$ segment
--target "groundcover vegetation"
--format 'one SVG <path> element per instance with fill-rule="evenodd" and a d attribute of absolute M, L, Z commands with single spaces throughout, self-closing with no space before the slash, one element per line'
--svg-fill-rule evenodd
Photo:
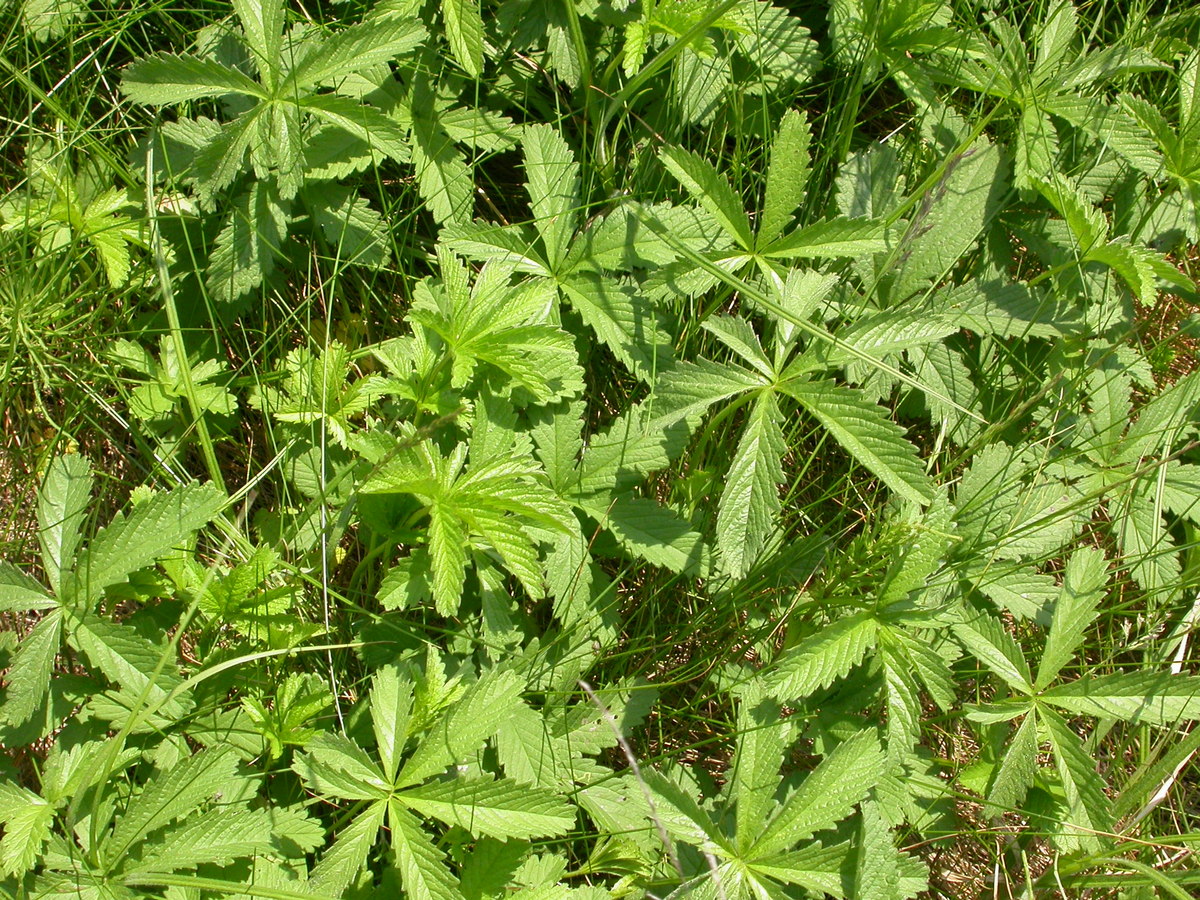
<path fill-rule="evenodd" d="M 987 0 L 859 0 L 773 5 L 765 0 L 380 0 L 376 2 L 9 0 L 1 14 L 0 279 L 3 523 L 0 575 L 0 894 L 13 898 L 405 898 L 435 900 L 654 898 L 1195 897 L 1200 689 L 1192 631 L 1200 614 L 1200 380 L 1193 272 L 1200 229 L 1200 16 L 1191 6 Z"/>

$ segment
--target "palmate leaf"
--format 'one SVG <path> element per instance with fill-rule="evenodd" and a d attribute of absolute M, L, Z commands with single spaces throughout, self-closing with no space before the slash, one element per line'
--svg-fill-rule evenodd
<path fill-rule="evenodd" d="M 1037 775 L 1039 741 L 1036 712 L 1031 711 L 1023 720 L 1004 751 L 1000 764 L 993 777 L 987 793 L 988 802 L 996 808 L 991 811 L 994 816 L 1003 811 L 1019 808 Z"/>
<path fill-rule="evenodd" d="M 431 843 L 430 839 L 422 830 L 418 822 L 399 802 L 394 800 L 388 806 L 393 850 L 399 875 L 407 896 L 417 900 L 457 900 L 461 897 L 457 880 L 448 870 L 445 863 L 445 854 Z"/>
<path fill-rule="evenodd" d="M 289 74 L 281 90 L 289 95 L 294 91 L 302 93 L 315 86 L 326 84 L 345 78 L 348 73 L 357 72 L 380 64 L 387 63 L 419 46 L 427 36 L 424 28 L 416 20 L 400 17 L 388 17 L 355 24 L 323 38 L 313 51 L 305 54 Z"/>
<path fill-rule="evenodd" d="M 633 288 L 595 272 L 577 271 L 560 284 L 561 291 L 574 310 L 623 364 L 644 381 L 650 382 L 669 367 L 672 342 L 658 321 L 653 306 L 640 300 Z"/>
<path fill-rule="evenodd" d="M 579 214 L 579 167 L 570 148 L 558 132 L 548 125 L 526 127 L 522 140 L 525 160 L 526 185 L 534 217 L 534 225 L 541 237 L 551 269 L 556 270 L 567 254 L 569 242 L 577 227 Z"/>
<path fill-rule="evenodd" d="M 471 77 L 478 77 L 482 74 L 484 44 L 482 19 L 479 0 L 442 0 L 441 7 L 447 40 L 457 62 Z"/>
<path fill-rule="evenodd" d="M 932 501 L 934 494 L 932 482 L 921 463 L 914 446 L 905 439 L 903 430 L 889 419 L 881 408 L 865 399 L 858 391 L 826 381 L 813 381 L 792 379 L 782 383 L 779 387 L 812 414 L 857 461 L 880 478 L 886 485 L 902 497 L 923 505 Z"/>
<path fill-rule="evenodd" d="M 830 685 L 837 679 L 846 676 L 854 666 L 859 664 L 876 641 L 878 624 L 874 616 L 867 612 L 860 612 L 840 619 L 803 640 L 797 645 L 781 654 L 765 678 L 764 684 L 768 693 L 782 702 L 794 702 Z"/>
<path fill-rule="evenodd" d="M 1104 784 L 1096 770 L 1096 763 L 1082 745 L 1079 738 L 1054 711 L 1042 707 L 1037 715 L 1053 750 L 1057 769 L 1066 796 L 1065 825 L 1074 826 L 1063 834 L 1069 846 L 1081 846 L 1092 852 L 1101 851 L 1107 842 L 1105 835 L 1112 834 L 1111 802 L 1104 792 Z"/>
<path fill-rule="evenodd" d="M 488 737 L 519 711 L 524 683 L 514 672 L 491 670 L 469 687 L 447 714 L 439 718 L 402 767 L 395 782 L 397 789 L 417 784 L 434 775 L 441 774 L 449 766 L 460 763 L 476 752 Z"/>
<path fill-rule="evenodd" d="M 282 255 L 291 219 L 290 204 L 280 196 L 272 183 L 259 181 L 253 184 L 235 201 L 228 220 L 217 237 L 210 260 L 206 283 L 212 295 L 222 302 L 233 302 L 259 286 L 275 269 L 276 260 Z"/>
<path fill-rule="evenodd" d="M 769 814 L 779 787 L 780 763 L 784 756 L 787 727 L 781 720 L 778 704 L 766 697 L 754 681 L 741 691 L 737 723 L 738 742 L 731 768 L 729 787 L 730 796 L 736 798 L 735 817 L 736 842 L 739 853 L 745 853 L 753 843 L 758 830 Z"/>
<path fill-rule="evenodd" d="M 463 223 L 469 220 L 475 192 L 474 175 L 454 146 L 454 141 L 441 125 L 434 112 L 432 116 L 424 104 L 414 104 L 411 117 L 412 159 L 420 193 L 432 215 L 440 223 Z M 431 107 L 433 98 L 427 98 Z"/>
<path fill-rule="evenodd" d="M 74 623 L 68 634 L 69 641 L 86 655 L 90 663 L 125 692 L 135 697 L 146 696 L 146 703 L 156 712 L 178 718 L 187 712 L 189 703 L 185 696 L 168 697 L 182 682 L 173 665 L 167 664 L 155 675 L 165 650 L 143 637 L 131 627 L 114 623 L 94 615 L 86 615 Z"/>
<path fill-rule="evenodd" d="M 0 561 L 0 612 L 7 612 L 19 610 L 34 610 L 51 609 L 57 605 L 57 601 L 39 582 L 7 563 Z M 43 556 L 47 555 L 44 549 Z"/>
<path fill-rule="evenodd" d="M 4 705 L 0 710 L 0 720 L 14 726 L 22 725 L 36 713 L 47 694 L 54 664 L 61 642 L 63 615 L 61 610 L 55 609 L 46 614 L 20 643 L 10 665 L 7 675 L 8 686 Z"/>
<path fill-rule="evenodd" d="M 322 184 L 313 194 L 314 203 L 311 212 L 313 219 L 338 260 L 372 269 L 379 269 L 386 265 L 391 255 L 387 226 L 381 215 L 361 196 L 347 187 Z"/>
<path fill-rule="evenodd" d="M 226 502 L 224 494 L 211 485 L 195 483 L 157 494 L 136 506 L 127 516 L 117 519 L 100 531 L 78 555 L 69 576 L 63 576 L 62 600 L 68 603 L 83 603 L 97 599 L 105 588 L 122 582 L 132 573 L 151 564 L 173 550 L 185 546 L 189 536 L 213 519 Z"/>
<path fill-rule="evenodd" d="M 323 829 L 301 812 L 283 808 L 267 809 L 249 809 L 228 807 L 214 809 L 169 831 L 159 839 L 142 847 L 137 861 L 123 868 L 125 873 L 172 872 L 208 864 L 227 864 L 235 860 L 257 856 L 278 854 L 280 844 L 285 841 L 303 852 L 310 851 L 323 842 Z"/>
<path fill-rule="evenodd" d="M 651 499 L 625 495 L 608 500 L 598 498 L 581 501 L 580 506 L 602 526 L 608 529 L 630 552 L 652 564 L 680 573 L 702 575 L 710 565 L 709 553 L 703 538 L 685 517 Z"/>
<path fill-rule="evenodd" d="M 277 83 L 282 62 L 281 56 L 286 15 L 284 0 L 232 0 L 234 11 L 247 38 L 246 45 L 255 62 L 263 82 L 271 87 Z"/>
<path fill-rule="evenodd" d="M 1024 653 L 1013 637 L 1006 630 L 1000 621 L 986 613 L 979 613 L 955 623 L 952 627 L 955 635 L 967 651 L 974 655 L 1018 693 L 1029 694 L 1033 691 L 1032 679 Z"/>
<path fill-rule="evenodd" d="M 1034 688 L 1040 691 L 1047 687 L 1074 655 L 1083 639 L 1084 632 L 1094 619 L 1107 581 L 1107 562 L 1100 550 L 1082 549 L 1075 552 L 1067 564 L 1061 590 L 1056 598 L 1050 630 L 1038 669 Z"/>
<path fill-rule="evenodd" d="M 267 96 L 261 85 L 241 72 L 214 60 L 185 54 L 159 53 L 138 60 L 123 71 L 120 88 L 133 102 L 153 106 L 170 105 L 234 94 L 263 99 Z"/>
<path fill-rule="evenodd" d="M 1179 675 L 1163 671 L 1092 676 L 1049 687 L 1040 695 L 1045 702 L 1073 714 L 1116 719 L 1133 723 L 1143 722 L 1158 725 L 1173 725 L 1183 721 L 1200 719 L 1200 677 Z"/>
<path fill-rule="evenodd" d="M 778 487 L 784 480 L 782 458 L 788 449 L 780 424 L 782 414 L 773 392 L 763 391 L 756 399 L 741 435 L 718 505 L 717 526 L 717 545 L 720 552 L 722 568 L 733 577 L 741 577 L 749 570 L 767 540 L 782 508 Z"/>
<path fill-rule="evenodd" d="M 454 778 L 449 780 L 428 782 L 401 792 L 395 799 L 410 808 L 451 825 L 458 825 L 473 833 L 499 838 L 529 838 L 562 834 L 574 826 L 575 811 L 563 801 L 548 791 L 506 780 L 494 781 L 475 778 Z"/>
<path fill-rule="evenodd" d="M 729 183 L 711 164 L 692 152 L 675 147 L 667 147 L 661 151 L 660 156 L 666 168 L 689 192 L 697 201 L 715 217 L 727 234 L 738 242 L 743 249 L 750 250 L 754 245 L 754 238 L 741 199 L 737 197 Z"/>
<path fill-rule="evenodd" d="M 796 229 L 761 249 L 760 254 L 769 259 L 799 259 L 857 257 L 885 250 L 889 245 L 884 224 L 876 220 L 835 218 Z"/>
<path fill-rule="evenodd" d="M 101 853 L 110 864 L 117 864 L 139 843 L 171 823 L 189 815 L 202 805 L 234 787 L 236 781 L 237 757 L 230 747 L 203 750 L 185 758 L 169 770 L 153 776 L 131 800 L 116 822 L 111 835 L 104 843 Z"/>
<path fill-rule="evenodd" d="M 0 841 L 0 874 L 21 877 L 36 864 L 41 855 L 44 844 L 50 837 L 56 807 L 34 792 L 6 782 L 0 782 L 0 823 L 4 828 L 4 834 Z"/>
<path fill-rule="evenodd" d="M 763 860 L 787 850 L 821 830 L 832 827 L 848 815 L 856 804 L 864 798 L 882 775 L 885 761 L 884 755 L 874 734 L 869 731 L 861 731 L 841 743 L 810 773 L 769 822 L 747 852 L 748 860 Z"/>
<path fill-rule="evenodd" d="M 312 870 L 307 883 L 308 887 L 320 895 L 331 897 L 343 897 L 365 866 L 387 813 L 387 805 L 381 802 L 371 804 L 351 821 L 338 835 L 332 846 L 324 852 Z M 422 834 L 421 840 L 428 843 Z M 393 818 L 394 835 L 396 826 Z"/>
<path fill-rule="evenodd" d="M 791 224 L 793 214 L 804 198 L 810 173 L 810 154 L 811 130 L 805 114 L 790 109 L 783 115 L 771 146 L 762 213 L 756 239 L 758 246 L 768 246 Z"/>

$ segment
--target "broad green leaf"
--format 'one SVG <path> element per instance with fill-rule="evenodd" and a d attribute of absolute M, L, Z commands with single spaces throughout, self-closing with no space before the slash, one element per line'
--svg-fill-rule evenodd
<path fill-rule="evenodd" d="M 751 324 L 745 319 L 739 316 L 714 315 L 709 317 L 702 323 L 702 327 L 741 357 L 744 362 L 755 369 L 767 379 L 775 379 L 775 370 Z"/>
<path fill-rule="evenodd" d="M 899 272 L 891 288 L 893 298 L 899 300 L 926 286 L 930 279 L 938 280 L 974 247 L 980 235 L 999 211 L 1008 191 L 1007 174 L 1008 163 L 1000 147 L 982 137 L 961 153 L 947 160 L 941 177 L 925 196 L 921 207 L 913 217 L 900 245 L 904 249 Z"/>
<path fill-rule="evenodd" d="M 521 709 L 498 729 L 496 736 L 496 743 L 499 759 L 506 775 L 517 782 L 553 790 L 573 783 L 571 760 L 573 754 L 566 738 L 551 734 L 548 725 L 540 714 L 522 703 Z"/>
<path fill-rule="evenodd" d="M 0 841 L 0 873 L 20 878 L 34 866 L 41 855 L 44 844 L 50 837 L 56 808 L 40 796 L 16 785 L 0 781 L 0 822 L 4 827 L 4 834 Z"/>
<path fill-rule="evenodd" d="M 1181 572 L 1180 561 L 1172 535 L 1164 523 L 1154 481 L 1145 478 L 1130 485 L 1124 495 L 1109 502 L 1109 510 L 1114 520 L 1114 534 L 1121 552 L 1121 561 L 1137 584 L 1149 595 L 1165 594 L 1168 599 L 1181 589 Z"/>
<path fill-rule="evenodd" d="M 438 612 L 443 615 L 453 615 L 458 609 L 462 597 L 467 561 L 467 530 L 463 522 L 448 509 L 444 503 L 434 501 L 429 510 L 427 537 L 433 575 L 433 597 Z"/>
<path fill-rule="evenodd" d="M 632 288 L 596 273 L 576 272 L 561 283 L 561 289 L 573 309 L 627 368 L 645 382 L 650 383 L 670 365 L 672 342 L 658 322 L 653 305 L 638 297 Z"/>
<path fill-rule="evenodd" d="M 425 109 L 414 109 L 412 117 L 412 162 L 418 181 L 418 188 L 430 212 L 439 223 L 461 223 L 469 220 L 473 206 L 475 187 L 473 174 L 455 147 L 452 139 L 439 125 L 438 120 Z"/>
<path fill-rule="evenodd" d="M 811 139 L 811 129 L 804 113 L 789 109 L 783 116 L 772 143 L 767 173 L 762 215 L 758 226 L 756 244 L 761 247 L 767 246 L 783 233 L 792 220 L 793 214 L 804 198 L 810 172 L 809 146 Z"/>
<path fill-rule="evenodd" d="M 868 612 L 860 612 L 837 620 L 801 641 L 798 645 L 783 652 L 765 676 L 766 692 L 782 702 L 794 702 L 830 685 L 836 680 L 847 675 L 853 667 L 861 662 L 869 649 L 874 646 L 878 627 L 874 616 Z"/>
<path fill-rule="evenodd" d="M 765 391 L 758 396 L 751 410 L 726 477 L 725 486 L 718 504 L 717 527 L 717 546 L 720 552 L 722 569 L 734 577 L 742 577 L 748 572 L 771 533 L 782 507 L 778 489 L 784 478 L 782 459 L 788 448 L 780 425 L 782 414 L 773 392 Z"/>
<path fill-rule="evenodd" d="M 900 900 L 908 895 L 901 889 L 900 876 L 899 853 L 894 845 L 888 824 L 881 814 L 878 801 L 872 799 L 863 802 L 855 857 L 853 897 L 857 900 Z"/>
<path fill-rule="evenodd" d="M 20 610 L 38 610 L 51 609 L 58 605 L 54 597 L 37 581 L 6 562 L 0 561 L 0 612 L 8 612 Z"/>
<path fill-rule="evenodd" d="M 158 674 L 154 674 L 166 649 L 151 642 L 131 627 L 114 623 L 100 617 L 88 614 L 79 619 L 68 635 L 70 642 L 85 654 L 90 662 L 110 680 L 135 697 L 145 694 L 147 703 L 154 711 L 170 716 L 183 716 L 187 710 L 186 700 L 178 695 L 168 702 L 169 695 L 182 683 L 173 660 L 169 660 Z"/>
<path fill-rule="evenodd" d="M 574 810 L 551 792 L 505 779 L 497 781 L 472 778 L 454 778 L 444 781 L 433 781 L 395 794 L 394 801 L 451 825 L 457 825 L 473 833 L 500 838 L 529 838 L 561 834 L 572 828 L 575 822 Z"/>
<path fill-rule="evenodd" d="M 1016 691 L 1022 694 L 1029 694 L 1033 692 L 1032 678 L 1023 651 L 999 620 L 985 613 L 979 613 L 953 624 L 953 631 L 966 650 L 974 655 L 991 671 L 997 675 Z"/>
<path fill-rule="evenodd" d="M 373 269 L 382 268 L 390 259 L 387 225 L 380 214 L 362 197 L 348 188 L 321 185 L 320 204 L 310 208 L 314 223 L 319 227 L 325 240 L 333 249 L 337 260 Z"/>
<path fill-rule="evenodd" d="M 104 589 L 123 581 L 131 574 L 173 551 L 185 546 L 189 536 L 213 519 L 226 502 L 223 494 L 211 485 L 195 483 L 157 494 L 136 506 L 127 516 L 117 519 L 96 534 L 85 549 L 79 553 L 70 576 L 63 578 L 63 599 L 69 602 L 86 602 L 98 598 Z"/>
<path fill-rule="evenodd" d="M 482 261 L 496 261 L 513 265 L 516 272 L 550 276 L 549 266 L 535 246 L 535 240 L 524 230 L 511 226 L 499 226 L 478 222 L 448 224 L 441 230 L 441 241 L 446 247 L 471 259 Z"/>
<path fill-rule="evenodd" d="M 728 235 L 736 240 L 744 250 L 751 250 L 754 245 L 754 238 L 741 200 L 734 192 L 728 181 L 708 162 L 692 152 L 676 147 L 664 147 L 659 156 L 668 170 L 693 197 L 719 221 Z"/>
<path fill-rule="evenodd" d="M 567 254 L 569 242 L 577 227 L 579 200 L 579 167 L 570 148 L 560 134 L 550 125 L 542 124 L 525 128 L 523 142 L 527 186 L 534 218 L 534 225 L 542 239 L 551 269 L 556 269 Z"/>
<path fill-rule="evenodd" d="M 266 108 L 263 104 L 259 104 L 236 117 L 233 121 L 218 129 L 201 145 L 196 148 L 191 167 L 185 171 L 195 175 L 201 198 L 209 202 L 221 191 L 230 186 L 243 171 L 246 155 L 258 135 L 260 120 Z M 236 213 L 239 201 L 235 201 L 234 208 Z"/>
<path fill-rule="evenodd" d="M 395 782 L 397 788 L 409 787 L 444 771 L 448 766 L 461 763 L 477 751 L 490 736 L 522 707 L 520 695 L 525 685 L 515 672 L 493 670 L 469 687 L 448 713 L 442 716 L 421 739 L 416 749 L 402 768 Z"/>
<path fill-rule="evenodd" d="M 1038 769 L 1038 734 L 1036 713 L 1030 712 L 1023 720 L 1005 749 L 988 790 L 987 801 L 996 808 L 989 811 L 992 817 L 1004 811 L 1019 809 L 1036 777 Z"/>
<path fill-rule="evenodd" d="M 360 103 L 352 99 L 329 94 L 308 95 L 300 100 L 305 110 L 320 119 L 333 125 L 364 143 L 370 148 L 400 162 L 408 162 L 410 155 L 410 145 L 404 130 L 398 123 L 377 108 Z"/>
<path fill-rule="evenodd" d="M 746 853 L 750 861 L 762 860 L 784 851 L 809 838 L 818 831 L 832 827 L 849 815 L 855 805 L 867 795 L 882 775 L 885 765 L 885 757 L 873 732 L 861 731 L 837 746 L 803 781 L 778 812 L 766 825 L 759 838 Z"/>
<path fill-rule="evenodd" d="M 836 218 L 796 229 L 783 237 L 760 249 L 761 255 L 771 259 L 799 259 L 857 257 L 888 249 L 888 241 L 883 223 L 875 220 Z"/>
<path fill-rule="evenodd" d="M 887 715 L 886 728 L 887 748 L 892 758 L 907 756 L 920 737 L 922 712 L 920 689 L 906 655 L 891 638 L 892 630 L 883 630 L 879 658 L 882 669 L 883 694 Z"/>
<path fill-rule="evenodd" d="M 767 386 L 763 377 L 738 366 L 719 364 L 701 357 L 695 362 L 679 362 L 660 378 L 656 388 L 653 409 L 654 416 L 646 428 L 661 428 L 695 415 L 705 413 L 710 406 L 752 390 L 759 390 Z"/>
<path fill-rule="evenodd" d="M 850 851 L 849 843 L 841 843 L 826 847 L 813 841 L 798 850 L 779 854 L 750 863 L 748 867 L 753 872 L 786 884 L 796 885 L 819 894 L 828 894 L 838 898 L 845 896 L 843 877 Z"/>
<path fill-rule="evenodd" d="M 606 429 L 591 436 L 578 468 L 578 491 L 582 494 L 629 491 L 638 488 L 648 475 L 665 468 L 684 451 L 691 436 L 693 422 L 686 418 L 667 425 L 653 423 L 654 412 L 657 408 L 656 397 L 631 407 Z"/>
<path fill-rule="evenodd" d="M 779 386 L 814 416 L 853 457 L 899 495 L 922 505 L 932 502 L 934 490 L 914 447 L 904 436 L 904 430 L 888 419 L 883 408 L 865 399 L 858 391 L 826 381 L 815 382 L 792 379 Z"/>
<path fill-rule="evenodd" d="M 319 734 L 307 742 L 304 753 L 296 757 L 293 768 L 309 788 L 323 795 L 350 800 L 366 801 L 385 800 L 390 794 L 390 785 L 379 768 L 357 744 L 340 734 L 326 732 Z"/>
<path fill-rule="evenodd" d="M 261 86 L 241 72 L 214 60 L 183 54 L 161 53 L 141 58 L 123 71 L 120 90 L 135 103 L 157 106 L 170 105 L 234 94 L 265 100 L 266 95 Z"/>
<path fill-rule="evenodd" d="M 1045 689 L 1077 651 L 1087 628 L 1095 618 L 1107 579 L 1107 562 L 1102 552 L 1094 549 L 1082 548 L 1073 554 L 1065 569 L 1062 586 L 1054 605 L 1052 622 L 1034 686 L 1037 691 Z"/>
<path fill-rule="evenodd" d="M 246 37 L 246 45 L 255 60 L 260 76 L 265 84 L 272 88 L 278 83 L 282 57 L 283 36 L 286 16 L 283 0 L 232 0 L 234 10 L 241 24 Z"/>
<path fill-rule="evenodd" d="M 5 703 L 0 710 L 0 718 L 9 725 L 18 726 L 24 724 L 37 712 L 47 694 L 54 664 L 61 642 L 63 611 L 55 609 L 47 613 L 21 641 L 13 657 L 6 677 L 8 684 Z"/>
<path fill-rule="evenodd" d="M 538 456 L 553 488 L 560 492 L 571 481 L 583 450 L 582 427 L 586 407 L 582 400 L 572 400 L 536 408 L 529 413 L 532 423 L 530 431 Z"/>
<path fill-rule="evenodd" d="M 1174 445 L 1186 428 L 1194 428 L 1196 419 L 1195 413 L 1200 401 L 1200 372 L 1193 372 L 1161 391 L 1138 410 L 1138 417 L 1130 426 L 1117 461 L 1122 462 L 1139 462 L 1143 457 L 1155 455 Z"/>
<path fill-rule="evenodd" d="M 418 821 L 406 811 L 397 798 L 388 804 L 392 845 L 398 871 L 406 896 L 414 900 L 458 900 L 460 894 L 457 881 L 447 868 L 443 852 L 433 844 L 430 837 L 422 830 Z"/>
<path fill-rule="evenodd" d="M 479 0 L 442 0 L 441 5 L 446 32 L 446 37 L 456 60 L 470 76 L 478 78 L 482 72 L 484 43 L 482 19 Z"/>
<path fill-rule="evenodd" d="M 314 86 L 331 83 L 344 78 L 349 74 L 387 63 L 418 46 L 426 36 L 424 28 L 414 20 L 400 17 L 388 17 L 350 26 L 323 38 L 314 50 L 305 55 L 291 72 L 283 90 L 289 94 L 294 90 L 301 94 Z"/>
<path fill-rule="evenodd" d="M 1044 690 L 1040 696 L 1045 702 L 1074 714 L 1116 719 L 1133 723 L 1143 722 L 1158 725 L 1174 725 L 1183 721 L 1200 719 L 1200 677 L 1156 672 L 1132 672 L 1082 678 Z"/>
<path fill-rule="evenodd" d="M 159 840 L 141 850 L 138 861 L 124 868 L 125 872 L 168 872 L 190 869 L 206 864 L 227 864 L 237 860 L 263 855 L 274 855 L 281 840 L 291 842 L 306 835 L 316 838 L 318 844 L 308 841 L 308 850 L 323 842 L 324 833 L 302 814 L 278 815 L 285 810 L 247 809 L 232 807 L 217 807 L 170 831 Z M 280 827 L 292 824 L 290 829 Z"/>
<path fill-rule="evenodd" d="M 338 833 L 332 846 L 323 853 L 312 870 L 307 883 L 309 889 L 322 895 L 330 897 L 343 897 L 365 867 L 371 851 L 374 846 L 388 810 L 387 803 L 377 802 L 369 805 Z M 393 841 L 398 830 L 397 819 L 393 814 L 390 818 L 393 830 Z M 421 840 L 428 842 L 422 833 Z"/>
<path fill-rule="evenodd" d="M 704 851 L 710 852 L 722 849 L 726 839 L 687 788 L 682 787 L 673 779 L 653 769 L 642 771 L 642 778 L 653 799 L 653 816 L 660 821 L 669 833 Z"/>
<path fill-rule="evenodd" d="M 394 665 L 378 668 L 373 675 L 370 695 L 371 719 L 382 766 L 382 773 L 388 781 L 394 780 L 408 735 L 409 720 L 413 701 L 413 684 L 400 668 Z"/>
<path fill-rule="evenodd" d="M 116 821 L 111 837 L 103 844 L 103 856 L 111 864 L 115 864 L 126 856 L 139 842 L 172 822 L 190 815 L 201 806 L 236 786 L 237 757 L 228 747 L 201 751 L 184 759 L 167 771 L 154 775 L 132 799 Z"/>
<path fill-rule="evenodd" d="M 735 801 L 735 831 L 738 851 L 743 854 L 754 842 L 774 803 L 780 784 L 779 770 L 784 757 L 786 726 L 782 721 L 778 704 L 769 699 L 764 699 L 760 690 L 748 688 L 743 690 L 738 707 L 737 732 L 737 747 L 731 767 L 729 796 Z"/>
<path fill-rule="evenodd" d="M 1097 851 L 1107 844 L 1106 835 L 1113 833 L 1110 811 L 1111 802 L 1104 792 L 1104 784 L 1096 770 L 1096 763 L 1083 747 L 1078 736 L 1072 731 L 1064 720 L 1051 710 L 1042 708 L 1038 715 L 1054 752 L 1055 761 L 1066 797 L 1066 825 L 1075 827 L 1065 832 L 1071 839 L 1091 851 Z"/>
<path fill-rule="evenodd" d="M 703 538 L 686 520 L 673 510 L 647 498 L 620 496 L 609 502 L 589 501 L 582 504 L 583 508 L 614 535 L 628 551 L 652 564 L 680 573 L 699 574 L 706 570 L 709 560 Z"/>
<path fill-rule="evenodd" d="M 223 302 L 233 302 L 258 287 L 275 269 L 276 261 L 283 253 L 291 218 L 290 205 L 279 196 L 270 182 L 256 181 L 235 200 L 227 222 L 218 235 L 211 255 L 206 282 L 208 288 L 217 299 Z"/>

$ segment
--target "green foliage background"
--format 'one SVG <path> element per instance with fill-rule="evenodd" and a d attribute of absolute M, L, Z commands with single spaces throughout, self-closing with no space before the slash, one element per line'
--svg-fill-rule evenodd
<path fill-rule="evenodd" d="M 262 0 L 166 5 L 11 0 L 1 13 L 0 282 L 5 513 L 0 571 L 0 895 L 12 898 L 352 898 L 598 900 L 602 898 L 1194 897 L 1199 689 L 1193 633 L 1200 610 L 1200 393 L 1194 272 L 1200 217 L 1200 15 L 1185 5 L 961 0 L 851 0 L 773 5 L 767 0 L 386 0 L 308 5 Z"/>

